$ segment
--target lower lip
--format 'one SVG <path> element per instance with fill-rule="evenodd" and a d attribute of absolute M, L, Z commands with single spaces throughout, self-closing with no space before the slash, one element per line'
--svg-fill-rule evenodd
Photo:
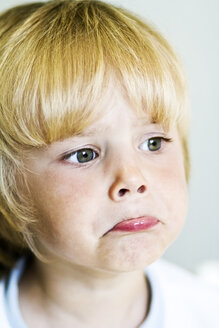
<path fill-rule="evenodd" d="M 159 220 L 153 217 L 138 217 L 140 218 L 135 218 L 126 220 L 119 223 L 115 226 L 109 231 L 115 231 L 132 232 L 143 231 L 148 230 L 153 227 L 157 225 L 159 222 Z"/>

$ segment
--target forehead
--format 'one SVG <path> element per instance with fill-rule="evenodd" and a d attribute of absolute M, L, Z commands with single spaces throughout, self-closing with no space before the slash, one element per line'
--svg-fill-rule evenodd
<path fill-rule="evenodd" d="M 120 88 L 114 89 L 114 83 L 111 83 L 105 94 L 102 98 L 101 102 L 95 106 L 95 110 L 97 114 L 94 119 L 89 126 L 86 127 L 86 135 L 91 135 L 96 133 L 96 129 L 100 131 L 104 129 L 114 121 L 115 116 L 121 126 L 124 124 L 126 120 L 131 120 L 131 127 L 140 127 L 144 125 L 152 123 L 151 119 L 150 114 L 146 109 L 141 111 L 132 104 L 126 93 Z M 84 131 L 80 134 L 83 135 Z"/>

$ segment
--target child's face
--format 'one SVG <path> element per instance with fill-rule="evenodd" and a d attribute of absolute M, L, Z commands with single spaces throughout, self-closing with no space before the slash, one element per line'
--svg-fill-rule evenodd
<path fill-rule="evenodd" d="M 182 148 L 176 127 L 166 134 L 161 126 L 144 122 L 136 115 L 131 106 L 120 94 L 114 92 L 110 99 L 106 98 L 103 104 L 104 116 L 87 129 L 82 135 L 54 143 L 46 149 L 34 150 L 26 163 L 28 170 L 33 171 L 28 173 L 28 181 L 30 185 L 30 189 L 38 214 L 38 238 L 46 253 L 55 257 L 58 261 L 76 266 L 82 266 L 91 269 L 102 269 L 111 271 L 126 271 L 138 269 L 142 269 L 157 259 L 176 237 L 182 228 L 186 213 L 187 189 L 184 171 Z M 159 220 L 157 224 L 152 227 L 141 227 L 141 220 L 131 221 L 130 231 L 110 231 L 115 225 L 124 220 L 142 217 L 147 222 L 149 216 Z M 133 232 L 135 222 L 142 229 Z M 161 138 L 172 138 L 171 142 L 165 141 Z"/>

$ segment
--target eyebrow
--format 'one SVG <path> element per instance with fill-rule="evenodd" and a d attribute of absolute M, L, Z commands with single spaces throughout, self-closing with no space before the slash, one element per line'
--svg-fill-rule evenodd
<path fill-rule="evenodd" d="M 107 127 L 103 127 L 104 126 L 100 127 L 94 127 L 86 129 L 80 133 L 74 136 L 77 136 L 75 137 L 91 136 L 96 135 L 102 133 L 102 132 L 107 130 Z"/>
<path fill-rule="evenodd" d="M 74 136 L 82 137 L 85 136 L 91 136 L 95 135 L 100 134 L 108 129 L 108 127 L 106 126 L 102 126 L 102 124 L 98 125 L 100 126 L 91 127 L 87 129 L 86 129 L 80 133 Z M 144 126 L 151 125 L 156 125 L 156 123 L 154 123 L 146 118 L 141 118 L 143 119 L 138 119 L 140 120 L 136 123 L 133 122 L 132 127 L 137 128 L 143 128 Z"/>

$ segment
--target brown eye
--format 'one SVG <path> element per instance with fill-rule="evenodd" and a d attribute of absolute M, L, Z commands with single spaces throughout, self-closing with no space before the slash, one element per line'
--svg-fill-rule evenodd
<path fill-rule="evenodd" d="M 161 147 L 162 142 L 162 138 L 160 137 L 156 137 L 154 138 L 150 138 L 148 141 L 148 145 L 147 145 L 149 150 L 152 151 L 156 151 L 160 149 Z"/>

